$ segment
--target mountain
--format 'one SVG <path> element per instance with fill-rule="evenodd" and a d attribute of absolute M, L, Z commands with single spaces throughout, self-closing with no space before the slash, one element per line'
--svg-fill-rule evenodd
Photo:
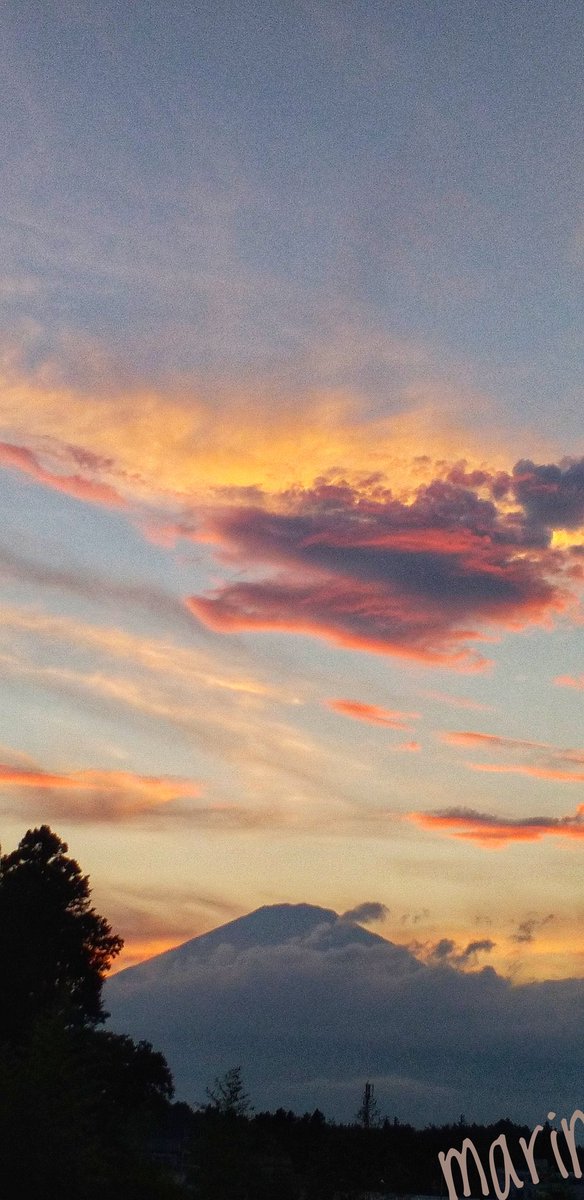
<path fill-rule="evenodd" d="M 334 1119 L 351 1120 L 359 1107 L 364 1081 L 373 1080 L 381 1111 L 419 1125 L 457 1120 L 463 1111 L 468 1120 L 491 1121 L 503 1116 L 531 1124 L 544 1119 L 550 1105 L 563 1116 L 582 1106 L 581 1080 L 584 1063 L 581 1034 L 584 1011 L 584 981 L 575 979 L 516 986 L 490 968 L 465 972 L 445 963 L 427 967 L 410 952 L 328 909 L 301 904 L 266 906 L 112 977 L 103 993 L 112 1028 L 150 1041 L 165 1054 L 175 1077 L 177 1097 L 193 1103 L 205 1100 L 205 1089 L 233 1066 L 241 1065 L 245 1083 L 256 1109 L 290 1108 L 301 1112 L 318 1107 Z"/>
<path fill-rule="evenodd" d="M 333 910 L 307 904 L 277 904 L 260 908 L 242 917 L 229 922 L 205 934 L 195 937 L 172 949 L 118 973 L 110 982 L 116 992 L 120 985 L 124 986 L 129 978 L 144 980 L 165 977 L 170 972 L 183 969 L 188 962 L 207 959 L 221 948 L 229 947 L 240 953 L 254 948 L 285 945 L 298 940 L 306 940 L 317 935 L 320 943 L 327 941 L 329 945 L 368 944 L 384 942 L 383 938 L 370 932 L 354 922 L 343 919 Z"/>

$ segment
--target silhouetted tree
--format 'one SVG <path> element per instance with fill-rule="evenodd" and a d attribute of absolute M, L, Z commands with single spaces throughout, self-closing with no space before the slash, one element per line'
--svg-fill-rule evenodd
<path fill-rule="evenodd" d="M 151 1139 L 168 1118 L 173 1087 L 167 1061 L 149 1044 L 97 1028 L 105 1016 L 100 997 L 106 970 L 123 943 L 91 906 L 89 882 L 75 861 L 67 857 L 67 846 L 46 826 L 28 831 L 14 853 L 0 857 L 0 1179 L 3 1200 L 60 1200 L 69 1194 L 79 1200 L 174 1200 L 185 1193 L 163 1167 L 157 1167 L 147 1152 Z"/>
<path fill-rule="evenodd" d="M 70 1026 L 94 1026 L 104 1020 L 101 993 L 106 972 L 123 945 L 122 939 L 112 933 L 109 923 L 91 907 L 88 877 L 83 875 L 77 862 L 67 856 L 68 847 L 47 825 L 27 831 L 15 852 L 0 857 L 0 1041 L 26 1036 L 40 1017 L 59 1016 Z"/>
<path fill-rule="evenodd" d="M 248 1115 L 252 1108 L 242 1080 L 242 1070 L 240 1066 L 229 1069 L 222 1078 L 216 1078 L 212 1089 L 207 1088 L 206 1093 L 209 1103 L 206 1107 L 222 1115 L 242 1117 Z"/>

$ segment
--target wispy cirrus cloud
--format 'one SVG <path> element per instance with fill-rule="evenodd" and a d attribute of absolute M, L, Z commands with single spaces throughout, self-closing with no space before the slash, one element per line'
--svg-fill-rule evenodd
<path fill-rule="evenodd" d="M 326 705 L 335 712 L 357 720 L 385 727 L 402 732 L 411 730 L 413 721 L 419 720 L 420 714 L 416 712 L 404 712 L 393 710 L 389 710 L 379 706 L 346 699 L 331 699 L 326 701 Z"/>
<path fill-rule="evenodd" d="M 0 544 L 0 579 L 9 579 L 41 590 L 45 589 L 63 591 L 101 605 L 108 602 L 125 607 L 140 608 L 161 619 L 179 627 L 192 629 L 192 625 L 179 598 L 157 586 L 143 581 L 133 582 L 129 579 L 121 579 L 95 570 L 88 571 L 79 566 L 73 569 L 27 556 L 5 545 Z"/>
<path fill-rule="evenodd" d="M 85 345 L 69 347 L 75 368 L 71 372 L 62 353 L 35 368 L 25 365 L 23 352 L 12 345 L 0 345 L 0 435 L 13 452 L 7 465 L 26 474 L 44 487 L 59 487 L 61 475 L 78 474 L 87 485 L 86 500 L 98 501 L 98 491 L 92 498 L 90 486 L 104 485 L 103 503 L 110 503 L 108 487 L 133 503 L 187 505 L 221 495 L 222 490 L 257 489 L 261 494 L 276 495 L 288 487 L 310 487 L 316 478 L 340 471 L 350 480 L 377 473 L 390 478 L 399 494 L 432 477 L 436 460 L 451 459 L 461 439 L 461 427 L 444 412 L 444 395 L 413 409 L 410 400 L 396 398 L 391 415 L 362 417 L 362 393 L 346 385 L 331 387 L 328 382 L 284 385 L 270 375 L 242 384 L 239 376 L 173 375 L 157 385 L 132 378 L 130 371 L 104 359 L 103 350 Z M 96 360 L 83 388 L 69 381 L 88 357 Z M 423 432 L 426 437 L 425 454 L 419 452 Z M 469 434 L 469 453 L 477 439 Z M 430 446 L 426 440 L 429 426 L 433 431 Z"/>
<path fill-rule="evenodd" d="M 220 648 L 218 654 L 162 638 L 132 634 L 120 629 L 93 625 L 65 616 L 49 616 L 35 611 L 4 607 L 0 612 L 0 675 L 8 685 L 34 689 L 35 699 L 44 693 L 67 710 L 95 713 L 129 732 L 147 730 L 153 746 L 167 763 L 171 745 L 181 760 L 195 765 L 196 776 L 215 780 L 213 792 L 218 804 L 185 807 L 180 819 L 211 829 L 262 828 L 311 834 L 332 831 L 336 834 L 389 836 L 396 828 L 394 815 L 383 806 L 384 793 L 362 800 L 362 761 L 358 755 L 340 756 L 337 750 L 294 722 L 299 697 L 289 684 L 276 685 L 250 671 L 246 656 Z M 66 648 L 66 661 L 58 650 Z"/>
<path fill-rule="evenodd" d="M 418 689 L 417 694 L 421 697 L 449 707 L 472 711 L 488 712 L 493 710 L 493 706 L 476 700 L 470 697 L 457 695 L 433 689 Z"/>
<path fill-rule="evenodd" d="M 511 843 L 539 841 L 547 837 L 579 840 L 584 838 L 584 805 L 579 805 L 574 814 L 561 817 L 544 816 L 539 817 L 512 818 L 482 813 L 470 808 L 454 807 L 433 812 L 414 812 L 409 814 L 409 819 L 428 831 L 441 832 L 460 840 L 470 841 L 485 849 L 497 849 Z"/>
<path fill-rule="evenodd" d="M 194 799 L 200 795 L 200 786 L 196 781 L 164 776 L 150 776 L 119 770 L 87 769 L 70 772 L 52 772 L 39 768 L 15 766 L 4 762 L 0 767 L 0 792 L 15 797 L 18 811 L 41 811 L 45 817 L 67 820 L 76 823 L 122 822 L 157 814 L 184 798 Z M 14 812 L 14 804 L 9 803 L 9 810 Z"/>
<path fill-rule="evenodd" d="M 584 750 L 556 747 L 549 743 L 534 741 L 472 731 L 443 731 L 437 736 L 446 744 L 463 747 L 476 747 L 496 753 L 521 752 L 525 757 L 525 761 L 501 762 L 466 762 L 466 767 L 476 772 L 499 774 L 516 774 L 538 779 L 562 782 L 583 782 L 584 773 L 573 770 L 574 765 L 584 765 Z"/>
<path fill-rule="evenodd" d="M 91 768 L 69 772 L 51 772 L 36 766 L 21 767 L 6 763 L 0 765 L 0 796 L 4 793 L 3 811 L 11 814 L 26 815 L 28 819 L 59 820 L 76 825 L 124 824 L 131 823 L 154 825 L 171 820 L 193 828 L 227 832 L 261 829 L 283 829 L 295 823 L 294 816 L 275 806 L 205 800 L 200 782 L 173 776 L 150 776 L 129 771 Z"/>

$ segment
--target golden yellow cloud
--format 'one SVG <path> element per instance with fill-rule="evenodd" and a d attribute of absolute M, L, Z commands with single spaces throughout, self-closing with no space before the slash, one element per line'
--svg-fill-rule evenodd
<path fill-rule="evenodd" d="M 423 394 L 414 407 L 401 412 L 388 402 L 389 415 L 363 418 L 364 398 L 353 391 L 322 388 L 278 396 L 266 384 L 255 389 L 220 382 L 212 387 L 177 385 L 165 392 L 134 386 L 89 394 L 7 365 L 0 377 L 0 437 L 11 445 L 34 451 L 39 460 L 36 477 L 51 487 L 51 476 L 84 473 L 96 488 L 112 488 L 127 499 L 148 502 L 164 500 L 193 501 L 224 488 L 258 488 L 272 495 L 292 486 L 309 487 L 318 476 L 340 475 L 352 482 L 380 473 L 398 495 L 407 496 L 414 488 L 440 474 L 440 465 L 466 457 L 470 469 L 485 464 L 478 437 L 465 430 L 442 394 Z M 510 465 L 512 457 L 493 444 L 487 455 L 491 469 Z"/>

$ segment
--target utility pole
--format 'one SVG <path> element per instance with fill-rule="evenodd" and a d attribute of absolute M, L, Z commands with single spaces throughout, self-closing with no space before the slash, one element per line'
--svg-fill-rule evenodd
<path fill-rule="evenodd" d="M 374 1093 L 374 1085 L 367 1080 L 364 1089 L 362 1103 L 357 1115 L 357 1119 L 364 1128 L 368 1129 L 378 1123 L 378 1115 L 377 1104 Z"/>

